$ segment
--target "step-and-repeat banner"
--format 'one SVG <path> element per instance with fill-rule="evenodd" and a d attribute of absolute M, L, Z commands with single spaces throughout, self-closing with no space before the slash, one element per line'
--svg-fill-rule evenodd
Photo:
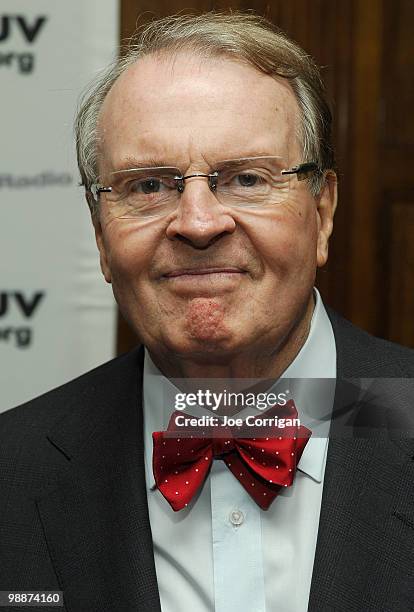
<path fill-rule="evenodd" d="M 78 181 L 73 140 L 73 118 L 80 93 L 97 72 L 116 56 L 119 36 L 118 0 L 1 0 L 0 11 L 0 412 L 25 401 L 73 378 L 112 357 L 115 349 L 115 307 L 111 290 L 101 275 L 98 256 L 88 211 Z"/>

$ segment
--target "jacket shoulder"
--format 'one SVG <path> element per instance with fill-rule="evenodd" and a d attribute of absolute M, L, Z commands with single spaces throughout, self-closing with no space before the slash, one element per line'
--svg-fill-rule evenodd
<path fill-rule="evenodd" d="M 16 470 L 19 466 L 27 473 L 33 472 L 33 466 L 47 463 L 52 447 L 47 438 L 48 433 L 60 422 L 74 414 L 87 425 L 91 418 L 101 409 L 103 419 L 107 405 L 112 401 L 112 397 L 120 394 L 123 387 L 129 379 L 138 378 L 140 364 L 143 357 L 143 350 L 136 349 L 107 362 L 80 376 L 34 399 L 0 414 L 0 458 L 5 468 Z M 32 469 L 29 468 L 32 460 Z"/>
<path fill-rule="evenodd" d="M 409 378 L 414 377 L 414 350 L 409 348 L 372 335 L 353 324 L 331 309 L 327 308 L 328 315 L 331 321 L 337 346 L 338 362 L 341 366 L 341 375 L 345 377 L 394 377 Z"/>

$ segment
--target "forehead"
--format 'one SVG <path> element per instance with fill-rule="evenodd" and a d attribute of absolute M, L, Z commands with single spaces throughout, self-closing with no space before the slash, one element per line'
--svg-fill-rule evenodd
<path fill-rule="evenodd" d="M 251 155 L 270 155 L 297 156 L 299 145 L 297 138 L 299 123 L 299 111 L 296 99 L 288 82 L 265 75 L 247 64 L 225 58 L 203 59 L 196 55 L 182 53 L 173 57 L 161 56 L 146 56 L 129 67 L 116 81 L 105 99 L 98 121 L 98 138 L 102 170 L 119 168 L 129 159 L 158 160 L 166 165 L 190 164 Z"/>

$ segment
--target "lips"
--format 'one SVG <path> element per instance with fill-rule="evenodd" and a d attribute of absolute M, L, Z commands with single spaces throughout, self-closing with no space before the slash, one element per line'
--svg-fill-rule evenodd
<path fill-rule="evenodd" d="M 199 268 L 185 268 L 173 270 L 163 275 L 166 278 L 176 278 L 182 276 L 199 276 L 211 274 L 242 274 L 246 272 L 243 269 L 234 267 L 201 267 Z"/>

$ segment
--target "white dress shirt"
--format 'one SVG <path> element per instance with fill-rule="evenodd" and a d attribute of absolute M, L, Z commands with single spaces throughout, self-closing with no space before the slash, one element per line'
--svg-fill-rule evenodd
<path fill-rule="evenodd" d="M 315 306 L 309 335 L 304 345 L 277 385 L 293 388 L 301 422 L 311 428 L 313 432 L 300 460 L 293 485 L 280 493 L 266 512 L 260 508 L 221 460 L 214 460 L 209 475 L 200 491 L 186 508 L 175 513 L 155 485 L 152 469 L 152 432 L 166 430 L 173 409 L 166 402 L 166 388 L 173 386 L 158 370 L 146 351 L 144 366 L 144 385 L 143 389 L 145 462 L 148 504 L 162 612 L 307 612 L 317 535 L 328 441 L 329 420 L 336 376 L 336 348 L 332 328 L 319 294 L 315 288 Z M 332 379 L 327 388 L 319 381 L 299 381 L 305 379 Z"/>

